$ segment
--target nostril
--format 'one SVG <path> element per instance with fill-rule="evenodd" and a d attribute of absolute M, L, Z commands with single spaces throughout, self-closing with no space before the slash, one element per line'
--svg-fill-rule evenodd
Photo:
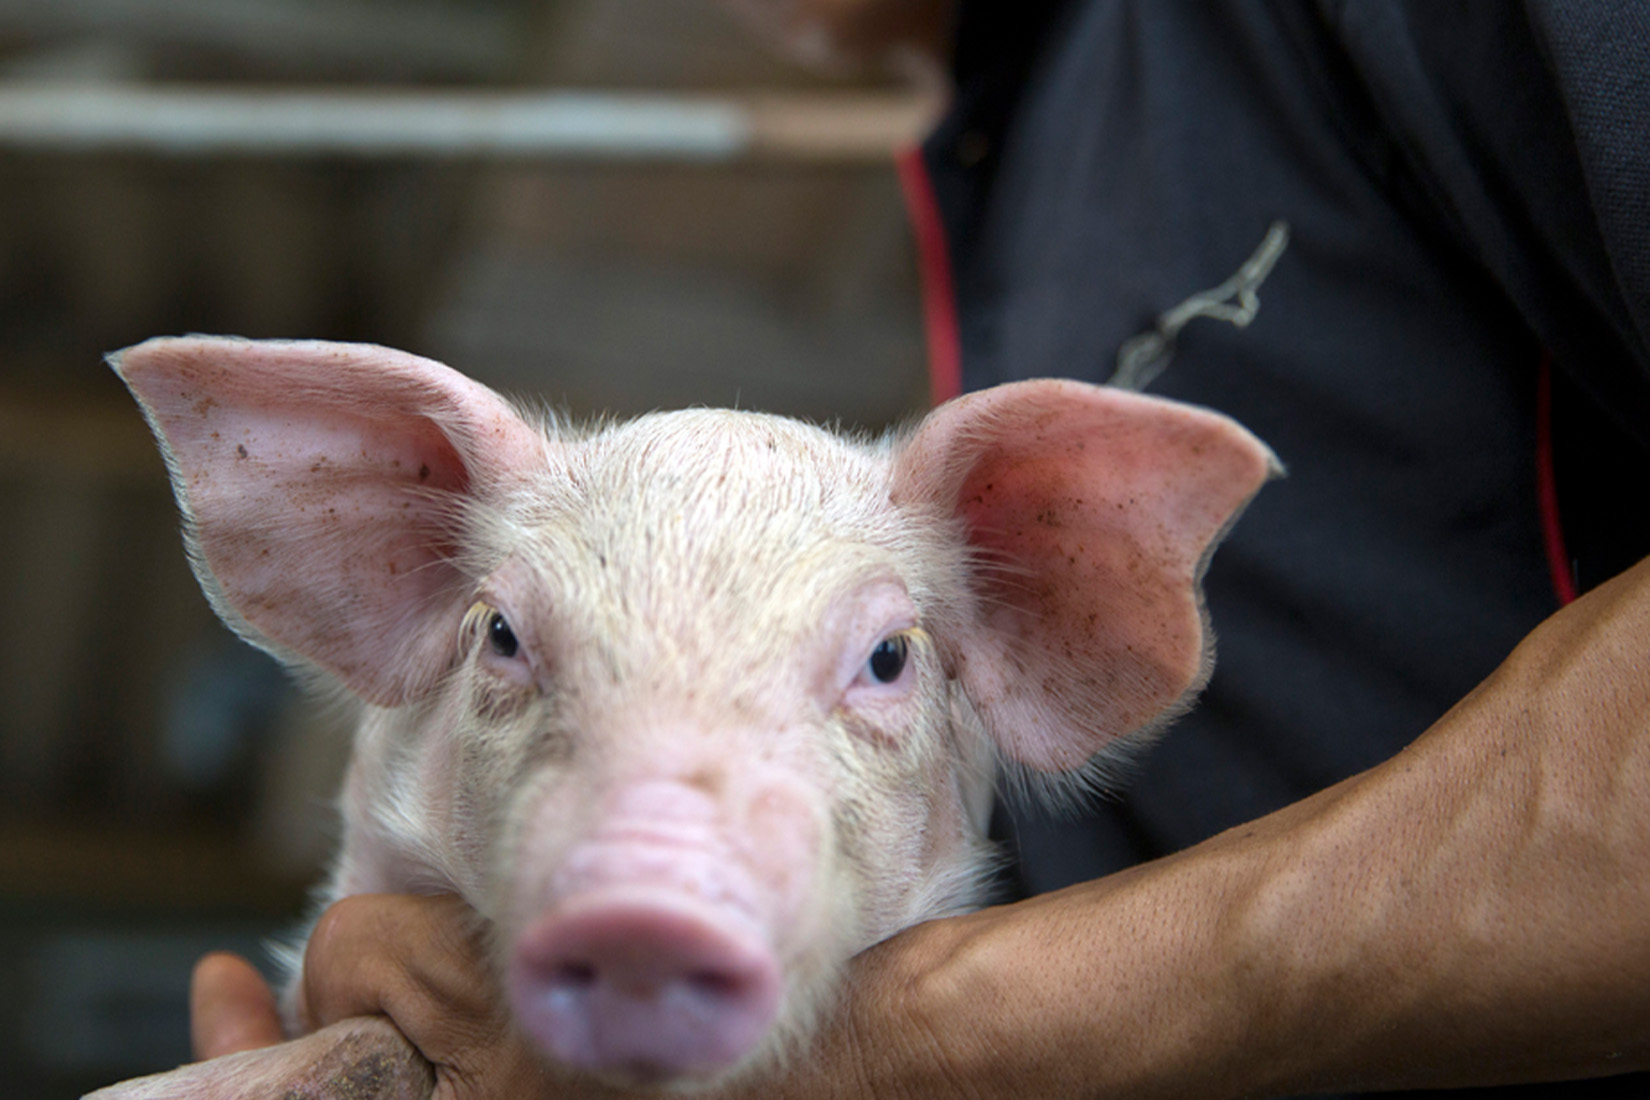
<path fill-rule="evenodd" d="M 686 975 L 684 982 L 690 989 L 707 997 L 723 999 L 736 997 L 740 995 L 746 983 L 737 975 L 724 971 L 703 970 Z"/>
<path fill-rule="evenodd" d="M 594 986 L 597 980 L 597 969 L 593 963 L 582 961 L 566 961 L 556 968 L 550 978 L 550 984 L 573 990 L 586 990 Z"/>

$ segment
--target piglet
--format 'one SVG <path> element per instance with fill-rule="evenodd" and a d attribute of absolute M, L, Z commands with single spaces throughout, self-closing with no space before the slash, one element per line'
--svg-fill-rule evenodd
<path fill-rule="evenodd" d="M 191 560 L 212 606 L 236 632 L 313 678 L 343 685 L 362 705 L 342 801 L 344 844 L 323 901 L 361 892 L 456 892 L 494 929 L 499 993 L 547 1060 L 612 1083 L 687 1090 L 769 1071 L 804 1051 L 850 956 L 907 926 L 977 906 L 993 857 L 983 835 L 998 784 L 1058 797 L 1093 784 L 1185 707 L 1211 671 L 1211 646 L 1198 586 L 1212 548 L 1277 464 L 1268 450 L 1235 422 L 1205 410 L 1070 381 L 1016 382 L 944 404 L 911 429 L 863 439 L 760 413 L 698 409 L 585 426 L 521 408 L 436 362 L 372 346 L 191 337 L 153 340 L 110 357 L 160 439 L 182 513 Z M 406 1094 L 428 1092 L 411 1049 L 387 1026 L 356 1021 L 340 1032 L 114 1087 L 99 1098 L 198 1097 L 312 1095 L 362 1065 L 407 1067 Z"/>

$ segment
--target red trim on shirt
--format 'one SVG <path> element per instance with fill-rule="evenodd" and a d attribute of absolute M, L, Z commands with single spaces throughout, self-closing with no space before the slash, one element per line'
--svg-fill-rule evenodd
<path fill-rule="evenodd" d="M 899 180 L 917 248 L 931 397 L 936 405 L 962 393 L 960 341 L 948 243 L 933 185 L 920 147 L 909 147 L 896 154 L 895 161 Z"/>
<path fill-rule="evenodd" d="M 1564 537 L 1554 469 L 1552 410 L 1552 363 L 1550 353 L 1543 352 L 1538 373 L 1537 406 L 1537 488 L 1544 545 L 1554 591 L 1561 607 L 1575 601 L 1578 594 Z"/>

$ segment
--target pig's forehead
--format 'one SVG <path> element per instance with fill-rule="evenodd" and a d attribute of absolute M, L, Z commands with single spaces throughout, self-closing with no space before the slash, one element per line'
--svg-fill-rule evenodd
<path fill-rule="evenodd" d="M 786 418 L 721 410 L 692 410 L 651 416 L 603 430 L 580 441 L 555 445 L 542 491 L 533 493 L 500 529 L 519 532 L 501 557 L 533 560 L 563 584 L 587 591 L 614 585 L 629 598 L 645 592 L 662 601 L 694 591 L 703 599 L 718 591 L 752 593 L 784 576 L 822 586 L 805 603 L 828 601 L 833 592 L 870 574 L 892 570 L 915 589 L 925 582 L 899 565 L 936 559 L 890 499 L 890 442 L 848 438 Z"/>
<path fill-rule="evenodd" d="M 736 528 L 749 523 L 786 529 L 824 524 L 840 527 L 875 521 L 887 511 L 888 460 L 882 444 L 849 439 L 795 420 L 755 413 L 707 409 L 655 414 L 609 428 L 565 450 L 566 474 L 582 499 L 575 502 L 581 513 L 625 521 L 655 520 L 663 516 L 686 516 L 707 536 L 718 527 Z"/>
<path fill-rule="evenodd" d="M 651 414 L 612 425 L 589 439 L 587 449 L 592 461 L 613 469 L 633 465 L 644 468 L 688 460 L 708 461 L 741 467 L 751 476 L 762 476 L 769 471 L 781 471 L 789 477 L 811 473 L 844 476 L 882 468 L 880 444 L 829 430 L 794 419 L 762 413 L 724 409 L 691 409 Z"/>

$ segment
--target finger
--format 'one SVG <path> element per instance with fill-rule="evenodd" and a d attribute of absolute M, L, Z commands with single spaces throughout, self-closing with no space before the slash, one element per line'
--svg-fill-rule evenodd
<path fill-rule="evenodd" d="M 281 1042 L 284 1035 L 274 996 L 264 978 L 249 962 L 233 954 L 217 952 L 204 956 L 196 965 L 191 978 L 190 1009 L 192 1050 L 198 1061 L 265 1047 Z"/>
<path fill-rule="evenodd" d="M 452 1051 L 473 1044 L 477 1032 L 499 1028 L 504 1014 L 487 961 L 485 938 L 480 920 L 462 900 L 452 896 L 358 895 L 336 902 L 319 920 L 306 947 L 300 998 L 309 1026 L 323 1026 L 355 1015 L 388 1014 L 432 1061 L 442 1061 Z"/>

